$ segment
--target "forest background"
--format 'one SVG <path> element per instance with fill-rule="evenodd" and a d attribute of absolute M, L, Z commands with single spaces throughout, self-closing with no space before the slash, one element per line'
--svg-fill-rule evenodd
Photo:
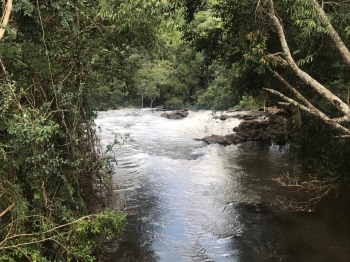
<path fill-rule="evenodd" d="M 94 124 L 97 111 L 125 107 L 157 107 L 171 110 L 179 108 L 225 110 L 238 106 L 246 109 L 277 105 L 281 101 L 290 103 L 298 118 L 292 127 L 298 129 L 300 135 L 290 143 L 292 156 L 301 158 L 305 166 L 321 178 L 335 185 L 349 185 L 350 178 L 349 143 L 350 99 L 350 54 L 348 50 L 350 43 L 350 3 L 346 1 L 286 0 L 281 1 L 263 0 L 228 1 L 220 0 L 169 1 L 165 0 L 102 0 L 95 1 L 79 0 L 2 0 L 2 20 L 0 33 L 0 261 L 68 261 L 72 259 L 92 262 L 99 252 L 99 243 L 121 232 L 125 223 L 125 216 L 110 208 L 111 177 L 114 159 L 109 146 L 107 150 L 99 147 Z"/>

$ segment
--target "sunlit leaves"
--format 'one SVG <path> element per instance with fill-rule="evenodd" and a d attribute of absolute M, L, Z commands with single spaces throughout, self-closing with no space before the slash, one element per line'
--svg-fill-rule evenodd
<path fill-rule="evenodd" d="M 174 6 L 167 1 L 153 0 L 130 0 L 124 1 L 112 0 L 114 1 L 106 0 L 99 0 L 98 3 L 99 3 L 100 11 L 98 12 L 98 16 L 105 19 L 116 21 L 116 30 L 120 32 L 128 28 L 131 29 L 131 28 L 143 25 L 143 24 L 149 27 L 149 30 L 156 29 L 163 19 L 170 15 L 168 10 Z"/>
<path fill-rule="evenodd" d="M 173 68 L 171 63 L 166 60 L 159 60 L 161 61 L 148 62 L 143 65 L 138 72 L 136 78 L 136 87 L 141 95 L 151 100 L 151 104 L 160 94 L 160 88 L 169 82 L 171 73 L 173 72 Z"/>

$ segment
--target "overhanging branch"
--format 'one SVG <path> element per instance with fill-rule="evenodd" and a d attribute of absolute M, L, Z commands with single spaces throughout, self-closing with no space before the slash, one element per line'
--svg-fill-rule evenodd
<path fill-rule="evenodd" d="M 332 127 L 343 133 L 343 134 L 350 135 L 350 130 L 344 127 L 338 123 L 334 121 L 318 110 L 315 110 L 306 106 L 305 106 L 298 102 L 293 99 L 292 99 L 273 89 L 267 88 L 263 89 L 267 91 L 278 96 L 284 100 L 297 107 L 298 107 L 304 111 L 314 115 L 318 117 L 328 124 Z"/>
<path fill-rule="evenodd" d="M 10 206 L 7 207 L 4 211 L 0 213 L 0 218 L 13 208 L 15 205 L 14 201 Z"/>
<path fill-rule="evenodd" d="M 283 27 L 275 12 L 273 0 L 267 0 L 267 5 L 268 9 L 267 13 L 273 23 L 278 34 L 281 45 L 283 52 L 284 59 L 280 58 L 276 61 L 283 66 L 287 67 L 306 84 L 311 87 L 324 97 L 328 101 L 334 105 L 338 110 L 344 114 L 344 120 L 350 122 L 350 110 L 349 106 L 345 103 L 338 97 L 312 77 L 298 67 L 291 54 L 286 38 Z"/>
<path fill-rule="evenodd" d="M 333 27 L 323 9 L 319 4 L 317 0 L 310 0 L 310 1 L 313 5 L 314 6 L 316 11 L 323 26 L 325 26 L 328 30 L 328 34 L 331 39 L 343 58 L 347 65 L 350 67 L 350 53 L 348 49 L 345 45 L 344 43 L 337 32 Z"/>
<path fill-rule="evenodd" d="M 311 108 L 309 109 L 313 111 L 318 113 L 317 114 L 325 119 L 329 119 L 323 112 L 318 109 L 310 102 L 296 89 L 292 86 L 280 75 L 275 71 L 272 71 L 273 75 L 283 84 L 301 101 L 303 102 L 306 107 Z M 334 122 L 338 122 L 338 123 L 340 122 L 336 121 Z M 344 119 L 343 117 L 342 119 Z"/>
<path fill-rule="evenodd" d="M 272 73 L 274 76 L 276 78 L 285 86 L 302 102 L 307 106 L 310 108 L 316 108 L 313 105 L 292 86 L 279 74 L 275 71 L 272 71 Z"/>

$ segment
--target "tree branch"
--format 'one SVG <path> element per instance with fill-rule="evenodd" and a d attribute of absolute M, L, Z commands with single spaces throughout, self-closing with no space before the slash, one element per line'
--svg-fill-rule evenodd
<path fill-rule="evenodd" d="M 2 28 L 0 28 L 0 41 L 3 37 L 5 32 L 5 28 L 3 27 L 6 27 L 8 23 L 9 19 L 12 9 L 12 4 L 13 0 L 8 0 L 6 5 L 5 8 L 3 16 L 1 23 Z"/>
<path fill-rule="evenodd" d="M 311 4 L 313 4 L 321 22 L 323 26 L 325 26 L 328 30 L 328 34 L 331 39 L 343 58 L 347 65 L 350 67 L 350 53 L 348 49 L 345 45 L 344 43 L 337 32 L 333 27 L 323 9 L 319 4 L 317 0 L 310 0 Z"/>
<path fill-rule="evenodd" d="M 333 121 L 327 116 L 318 110 L 315 110 L 312 108 L 307 107 L 292 99 L 275 90 L 267 88 L 265 88 L 263 89 L 269 92 L 278 96 L 284 100 L 298 107 L 304 111 L 305 111 L 314 115 L 320 118 L 321 119 L 326 123 L 345 134 L 350 135 L 350 130 L 344 127 L 338 123 Z"/>
<path fill-rule="evenodd" d="M 328 119 L 333 121 L 334 122 L 340 123 L 344 121 L 344 117 L 333 119 L 328 118 L 328 116 L 318 109 L 312 104 L 301 94 L 292 86 L 280 75 L 275 71 L 272 71 L 273 75 L 290 90 L 299 100 L 303 102 L 305 106 L 318 113 L 318 115 L 323 117 L 324 119 Z"/>
<path fill-rule="evenodd" d="M 286 67 L 288 63 L 288 68 L 292 70 L 295 74 L 297 76 L 305 83 L 316 90 L 320 94 L 327 100 L 331 103 L 340 111 L 344 114 L 344 119 L 350 122 L 350 110 L 349 106 L 325 87 L 305 72 L 300 69 L 294 60 L 291 54 L 282 25 L 277 17 L 275 12 L 273 0 L 267 0 L 268 14 L 273 23 L 278 34 L 286 63 L 284 63 L 284 59 L 280 58 L 276 61 Z"/>
<path fill-rule="evenodd" d="M 304 103 L 307 107 L 317 109 L 303 96 L 292 86 L 280 75 L 275 71 L 272 71 L 272 73 L 274 76 L 276 78 L 290 90 L 298 99 Z"/>
<path fill-rule="evenodd" d="M 0 213 L 0 218 L 4 215 L 10 210 L 14 207 L 15 203 L 14 201 L 10 206 L 7 207 L 4 211 Z"/>

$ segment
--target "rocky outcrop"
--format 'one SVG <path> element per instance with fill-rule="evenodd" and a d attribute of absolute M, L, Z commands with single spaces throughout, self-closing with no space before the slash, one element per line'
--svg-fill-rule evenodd
<path fill-rule="evenodd" d="M 202 138 L 204 139 L 199 139 L 209 144 L 213 144 L 218 143 L 216 144 L 226 145 L 237 144 L 241 142 L 245 141 L 245 138 L 240 136 L 240 135 L 233 133 L 235 134 L 224 135 L 226 136 L 217 135 L 213 135 Z"/>
<path fill-rule="evenodd" d="M 169 112 L 162 113 L 161 116 L 164 117 L 171 119 L 181 119 L 187 117 L 189 113 L 187 109 L 183 109 L 181 110 L 177 110 Z"/>
<path fill-rule="evenodd" d="M 224 121 L 231 118 L 235 118 L 245 120 L 251 120 L 256 119 L 260 117 L 266 116 L 266 113 L 263 108 L 260 109 L 248 111 L 240 111 L 242 110 L 236 111 L 227 111 L 227 113 L 223 114 L 222 114 L 219 116 L 215 116 L 214 119 L 219 119 Z"/>
<path fill-rule="evenodd" d="M 224 117 L 221 116 L 217 119 L 225 120 L 233 117 L 245 120 L 238 124 L 240 125 L 232 129 L 235 133 L 223 136 L 217 135 L 213 135 L 200 139 L 210 144 L 215 143 L 225 145 L 236 144 L 248 141 L 264 141 L 268 143 L 285 144 L 288 139 L 296 134 L 288 130 L 287 125 L 292 113 L 283 109 L 273 108 L 269 108 L 265 111 L 256 110 L 243 113 L 226 116 Z"/>

